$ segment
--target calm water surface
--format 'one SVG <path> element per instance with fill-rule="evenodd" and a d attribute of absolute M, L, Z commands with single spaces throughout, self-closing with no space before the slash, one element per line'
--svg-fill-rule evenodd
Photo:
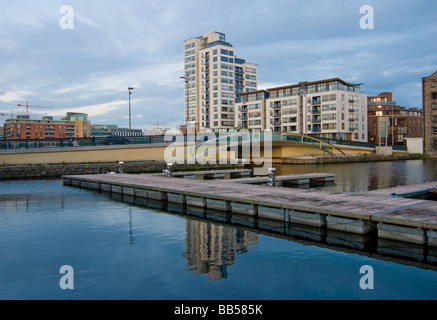
<path fill-rule="evenodd" d="M 246 228 L 233 226 L 120 202 L 108 195 L 64 186 L 60 180 L 40 181 L 0 181 L 0 299 L 246 299 L 437 299 L 437 271 L 406 263 L 374 258 L 368 255 L 262 233 Z M 344 191 L 361 191 L 379 186 L 388 187 L 398 184 L 423 182 L 429 180 L 437 180 L 436 162 L 409 162 L 309 167 L 295 166 L 278 169 L 295 173 L 301 170 L 311 172 L 334 172 L 338 173 L 336 185 L 327 188 Z M 62 275 L 59 271 L 64 264 L 74 267 L 74 290 L 63 291 L 59 285 Z M 359 283 L 361 278 L 360 269 L 365 264 L 374 268 L 374 290 L 361 290 Z"/>

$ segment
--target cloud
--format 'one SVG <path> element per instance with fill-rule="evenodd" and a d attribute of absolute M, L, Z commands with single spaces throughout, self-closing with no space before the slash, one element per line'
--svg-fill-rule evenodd
<path fill-rule="evenodd" d="M 122 107 L 126 106 L 126 100 L 117 100 L 109 102 L 93 105 L 64 109 L 59 109 L 49 112 L 54 116 L 65 116 L 67 112 L 71 112 L 84 113 L 88 114 L 89 117 L 94 117 L 106 114 L 112 112 L 116 111 Z"/>
<path fill-rule="evenodd" d="M 183 41 L 211 31 L 222 31 L 235 47 L 238 56 L 259 66 L 259 89 L 335 77 L 340 77 L 347 81 L 364 82 L 364 89 L 372 94 L 392 89 L 397 100 L 417 106 L 421 101 L 418 83 L 422 77 L 433 73 L 437 68 L 436 42 L 431 40 L 437 36 L 437 25 L 434 14 L 436 6 L 417 2 L 399 4 L 392 0 L 366 2 L 375 7 L 375 29 L 364 31 L 359 28 L 359 2 L 341 0 L 304 2 L 292 0 L 265 1 L 261 0 L 224 1 L 194 0 L 187 2 L 169 0 L 164 2 L 150 1 L 71 1 L 75 16 L 75 29 L 66 31 L 60 29 L 59 25 L 61 1 L 40 1 L 23 0 L 19 2 L 5 1 L 0 3 L 0 92 L 1 109 L 9 110 L 19 103 L 54 106 L 53 112 L 60 116 L 68 112 L 78 110 L 89 114 L 92 121 L 126 124 L 127 86 L 135 87 L 132 97 L 135 101 L 134 123 L 138 126 L 152 125 L 158 121 L 164 123 L 176 123 L 184 119 L 184 84 L 179 78 L 183 73 Z"/>
<path fill-rule="evenodd" d="M 26 97 L 32 96 L 36 93 L 29 91 L 14 91 L 12 92 L 10 91 L 3 94 L 0 94 L 0 101 L 8 103 L 14 103 L 21 102 L 25 101 Z"/>

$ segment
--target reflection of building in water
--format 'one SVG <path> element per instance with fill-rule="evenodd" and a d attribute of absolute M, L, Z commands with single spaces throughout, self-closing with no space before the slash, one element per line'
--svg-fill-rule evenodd
<path fill-rule="evenodd" d="M 195 273 L 205 273 L 209 275 L 209 280 L 218 280 L 227 277 L 226 267 L 234 263 L 237 254 L 247 252 L 247 247 L 258 243 L 258 235 L 252 232 L 242 230 L 200 221 L 187 221 L 186 228 L 186 258 L 187 264 Z"/>

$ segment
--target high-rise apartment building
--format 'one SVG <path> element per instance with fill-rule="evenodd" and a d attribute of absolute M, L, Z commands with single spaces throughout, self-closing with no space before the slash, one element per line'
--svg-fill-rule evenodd
<path fill-rule="evenodd" d="M 422 80 L 423 94 L 423 104 L 424 126 L 424 153 L 428 155 L 437 156 L 437 72 L 428 77 L 424 77 Z"/>
<path fill-rule="evenodd" d="M 367 142 L 367 95 L 361 92 L 361 85 L 349 83 L 339 78 L 330 79 L 312 82 L 302 82 L 297 84 L 241 94 L 241 100 L 236 106 L 236 126 L 242 129 L 248 129 L 258 131 L 287 132 L 334 139 Z"/>
<path fill-rule="evenodd" d="M 243 59 L 238 58 L 233 45 L 226 41 L 225 34 L 218 32 L 212 32 L 184 41 L 185 77 L 185 121 L 188 125 L 188 133 L 203 132 L 210 132 L 223 133 L 231 131 L 235 126 L 235 102 L 240 100 L 240 94 L 256 90 L 258 81 L 258 68 L 256 64 L 248 63 Z"/>

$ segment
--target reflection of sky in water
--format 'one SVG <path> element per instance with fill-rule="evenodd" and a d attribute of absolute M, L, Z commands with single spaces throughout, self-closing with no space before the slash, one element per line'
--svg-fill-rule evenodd
<path fill-rule="evenodd" d="M 410 161 L 384 162 L 350 163 L 338 164 L 308 165 L 274 165 L 277 169 L 277 175 L 281 175 L 305 173 L 336 173 L 335 186 L 322 187 L 324 190 L 342 192 L 356 192 L 388 188 L 404 185 L 415 184 L 431 181 L 437 181 L 437 160 L 412 160 Z"/>
<path fill-rule="evenodd" d="M 264 235 L 245 229 L 134 206 L 111 200 L 107 195 L 62 186 L 62 182 L 56 181 L 24 181 L 0 182 L 0 299 L 252 299 L 370 299 L 437 298 L 437 272 L 322 247 Z M 373 266 L 375 271 L 375 291 L 364 291 L 359 288 L 360 267 L 366 264 Z M 59 287 L 61 265 L 72 265 L 75 271 L 75 291 L 62 291 Z"/>

